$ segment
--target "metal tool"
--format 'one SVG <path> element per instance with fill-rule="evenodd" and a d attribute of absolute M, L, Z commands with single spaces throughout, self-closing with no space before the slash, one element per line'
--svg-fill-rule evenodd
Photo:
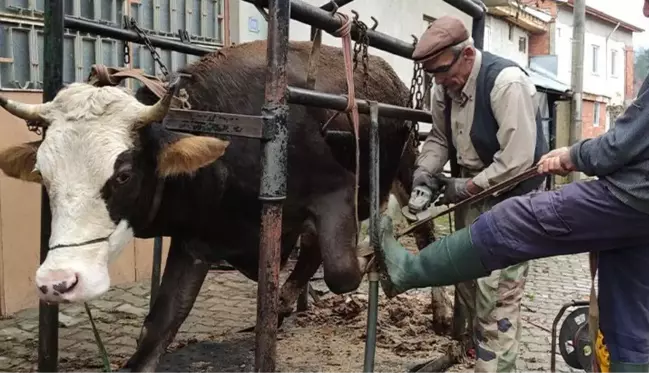
<path fill-rule="evenodd" d="M 408 221 L 412 222 L 420 220 L 430 216 L 431 213 L 430 209 L 433 198 L 433 192 L 427 187 L 422 185 L 414 188 L 411 195 L 408 205 L 403 207 L 401 212 Z"/>
<path fill-rule="evenodd" d="M 397 234 L 396 238 L 401 237 L 411 232 L 420 226 L 431 220 L 454 211 L 459 208 L 492 196 L 514 185 L 539 175 L 536 167 L 534 167 L 516 176 L 504 181 L 477 194 L 472 196 L 457 204 L 438 213 L 427 216 L 410 225 L 410 226 L 403 231 Z"/>

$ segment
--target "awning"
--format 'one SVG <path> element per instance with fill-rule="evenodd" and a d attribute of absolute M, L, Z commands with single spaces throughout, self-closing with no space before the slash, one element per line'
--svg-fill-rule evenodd
<path fill-rule="evenodd" d="M 538 87 L 544 90 L 551 91 L 558 94 L 571 94 L 571 87 L 561 82 L 554 77 L 551 73 L 540 68 L 534 67 L 536 68 L 527 68 L 525 69 L 529 75 L 534 84 Z"/>

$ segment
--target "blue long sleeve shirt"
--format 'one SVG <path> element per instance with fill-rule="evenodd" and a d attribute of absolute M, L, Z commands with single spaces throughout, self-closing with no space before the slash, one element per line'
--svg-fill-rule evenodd
<path fill-rule="evenodd" d="M 596 176 L 605 181 L 613 194 L 623 202 L 638 210 L 649 213 L 649 81 L 646 77 L 637 97 L 630 105 L 621 116 L 616 119 L 614 128 L 595 138 L 581 140 L 570 147 L 570 157 L 578 170 L 589 176 Z"/>

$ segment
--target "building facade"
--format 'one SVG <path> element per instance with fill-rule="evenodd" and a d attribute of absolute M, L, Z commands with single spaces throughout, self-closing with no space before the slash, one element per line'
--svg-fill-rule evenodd
<path fill-rule="evenodd" d="M 644 32 L 642 28 L 620 19 L 618 19 L 590 6 L 587 1 L 584 45 L 583 80 L 584 97 L 582 109 L 582 137 L 587 138 L 596 136 L 608 130 L 611 124 L 611 112 L 618 113 L 620 107 L 629 103 L 634 97 L 633 67 L 634 63 L 633 32 Z M 530 56 L 532 63 L 536 63 L 556 72 L 559 79 L 570 86 L 573 67 L 572 54 L 572 44 L 574 0 L 549 0 L 529 2 L 529 6 L 534 7 L 546 13 L 551 17 L 550 26 L 547 32 L 532 36 L 530 43 Z"/>

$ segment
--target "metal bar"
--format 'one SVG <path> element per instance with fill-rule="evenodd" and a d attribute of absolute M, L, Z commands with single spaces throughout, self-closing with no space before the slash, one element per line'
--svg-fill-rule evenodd
<path fill-rule="evenodd" d="M 154 240 L 153 255 L 152 270 L 151 283 L 150 298 L 149 309 L 151 310 L 157 296 L 160 284 L 161 270 L 162 249 L 163 243 L 163 237 L 155 237 Z"/>
<path fill-rule="evenodd" d="M 333 3 L 335 3 L 336 4 L 338 8 L 340 8 L 354 1 L 352 0 L 331 0 L 325 4 L 320 7 L 320 9 L 330 12 L 334 9 L 334 7 Z"/>
<path fill-rule="evenodd" d="M 474 40 L 474 45 L 478 50 L 483 50 L 484 46 L 484 42 L 485 20 L 484 13 L 486 13 L 486 7 L 481 1 L 477 0 L 472 0 L 474 4 L 482 9 L 483 15 L 479 17 L 474 17 L 472 24 L 472 37 Z"/>
<path fill-rule="evenodd" d="M 64 6 L 64 0 L 50 0 L 45 3 L 44 16 L 44 59 L 43 102 L 52 101 L 63 85 Z M 38 372 L 54 372 L 58 370 L 58 305 L 46 305 L 43 301 L 39 301 L 39 331 Z M 51 233 L 51 213 L 48 194 L 43 186 L 41 192 L 40 245 L 40 259 L 41 265 L 45 260 L 49 250 L 49 241 Z M 43 138 L 45 138 L 47 130 L 43 128 Z"/>
<path fill-rule="evenodd" d="M 288 86 L 288 102 L 292 104 L 296 104 L 344 111 L 347 105 L 347 98 L 341 95 L 330 94 L 306 89 Z M 432 123 L 432 118 L 429 112 L 389 104 L 379 103 L 379 116 L 430 123 Z M 367 100 L 356 98 L 358 106 L 359 113 L 365 114 L 369 114 L 369 104 Z"/>
<path fill-rule="evenodd" d="M 142 41 L 138 34 L 134 31 L 98 23 L 69 16 L 65 16 L 64 24 L 66 28 L 78 31 L 91 33 L 101 36 L 129 42 L 142 43 Z M 192 55 L 201 56 L 214 51 L 211 49 L 200 47 L 193 44 L 188 44 L 173 40 L 157 37 L 153 35 L 147 35 L 153 46 L 164 49 Z"/>
<path fill-rule="evenodd" d="M 370 105 L 370 116 L 371 120 L 370 133 L 370 173 L 369 175 L 371 184 L 370 191 L 370 225 L 369 229 L 371 246 L 374 252 L 378 252 L 381 244 L 380 235 L 380 223 L 379 216 L 380 210 L 379 187 L 379 165 L 380 161 L 378 112 L 379 110 L 378 103 L 373 101 Z M 378 306 L 378 274 L 376 270 L 376 266 L 373 264 L 368 275 L 369 283 L 369 300 L 367 322 L 367 335 L 365 347 L 364 372 L 373 372 L 374 368 Z"/>
<path fill-rule="evenodd" d="M 264 119 L 264 134 L 268 140 L 263 142 L 262 169 L 259 198 L 263 203 L 261 218 L 257 310 L 255 362 L 255 371 L 260 372 L 275 372 L 276 352 L 276 338 L 278 323 L 278 300 L 283 201 L 286 197 L 287 161 L 287 148 L 288 136 L 287 121 L 288 115 L 287 88 L 288 84 L 286 67 L 287 63 L 291 0 L 270 0 L 269 12 L 267 54 L 267 68 L 265 92 L 265 102 L 261 112 Z"/>
<path fill-rule="evenodd" d="M 305 23 L 330 33 L 334 32 L 342 26 L 342 21 L 337 17 L 333 16 L 327 11 L 299 0 L 291 0 L 291 18 L 300 22 Z M 378 49 L 398 55 L 405 58 L 411 59 L 412 53 L 414 49 L 413 45 L 383 33 L 372 30 L 367 30 L 367 34 L 369 41 L 369 45 Z M 252 4 L 259 4 L 263 7 L 267 7 L 268 0 L 242 0 Z M 352 40 L 358 40 L 359 34 L 356 26 L 352 24 L 351 34 Z"/>
<path fill-rule="evenodd" d="M 482 6 L 482 2 L 471 0 L 445 0 L 443 1 L 474 18 L 480 18 L 484 16 L 484 11 Z"/>
<path fill-rule="evenodd" d="M 196 134 L 222 135 L 254 138 L 262 138 L 264 122 L 262 116 L 235 114 L 217 112 L 177 109 L 170 109 L 163 121 L 163 125 L 168 129 L 174 131 Z"/>

